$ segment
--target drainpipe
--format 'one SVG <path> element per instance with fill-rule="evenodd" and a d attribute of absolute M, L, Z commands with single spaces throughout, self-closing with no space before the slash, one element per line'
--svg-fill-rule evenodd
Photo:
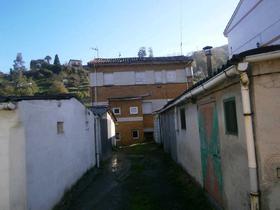
<path fill-rule="evenodd" d="M 178 126 L 179 128 L 178 123 L 178 110 L 177 106 L 175 106 L 174 115 L 175 126 L 176 136 L 177 136 L 178 131 L 179 133 L 179 129 Z"/>
<path fill-rule="evenodd" d="M 243 109 L 245 127 L 245 131 L 247 148 L 248 162 L 250 182 L 250 198 L 251 210 L 258 210 L 260 209 L 259 200 L 259 192 L 258 183 L 257 168 L 256 153 L 254 137 L 253 128 L 252 113 L 250 101 L 250 94 L 249 85 L 250 83 L 249 78 L 247 73 L 248 63 L 249 62 L 245 62 L 243 63 L 239 63 L 237 69 L 240 73 L 241 93 Z"/>
<path fill-rule="evenodd" d="M 100 130 L 98 126 L 98 116 L 94 116 L 94 125 L 95 135 L 94 133 L 95 141 L 95 148 L 96 158 L 96 162 L 97 168 L 100 168 L 100 159 L 99 142 L 98 133 L 97 131 L 101 132 L 100 131 Z"/>

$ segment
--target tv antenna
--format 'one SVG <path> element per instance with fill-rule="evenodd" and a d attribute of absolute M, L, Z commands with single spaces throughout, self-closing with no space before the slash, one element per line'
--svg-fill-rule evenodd
<path fill-rule="evenodd" d="M 89 49 L 96 51 L 96 57 L 99 58 L 99 51 L 98 47 L 93 48 L 93 47 Z"/>

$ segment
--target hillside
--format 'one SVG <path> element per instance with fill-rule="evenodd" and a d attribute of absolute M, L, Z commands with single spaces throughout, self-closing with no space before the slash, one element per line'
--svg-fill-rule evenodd
<path fill-rule="evenodd" d="M 85 68 L 81 67 L 71 67 L 63 65 L 53 65 L 47 64 L 40 67 L 32 70 L 18 71 L 11 71 L 10 74 L 0 75 L 0 95 L 15 95 L 19 96 L 24 95 L 40 95 L 49 94 L 70 93 L 75 95 L 86 103 L 90 103 L 89 90 L 89 79 L 88 72 Z"/>
<path fill-rule="evenodd" d="M 204 78 L 207 74 L 206 56 L 205 55 L 203 51 L 197 51 L 192 54 L 194 60 L 193 65 L 194 74 L 195 78 L 195 81 L 198 81 Z M 228 47 L 227 45 L 223 45 L 225 46 L 217 47 L 212 49 L 212 64 L 213 70 L 214 70 L 220 67 L 227 62 L 228 58 Z"/>
<path fill-rule="evenodd" d="M 39 67 L 34 64 L 35 61 L 31 61 L 30 70 L 22 69 L 14 69 L 8 74 L 0 73 L 0 95 L 15 95 L 19 96 L 24 95 L 51 94 L 68 93 L 74 94 L 87 104 L 90 104 L 89 77 L 89 72 L 87 68 L 82 66 L 76 67 L 71 67 L 67 65 L 51 64 L 43 60 Z M 192 53 L 194 61 L 193 63 L 194 77 L 195 82 L 196 82 L 202 79 L 207 75 L 206 58 L 203 51 L 197 51 Z M 213 69 L 216 69 L 226 63 L 228 59 L 228 54 L 227 45 L 212 49 L 213 54 L 212 59 Z"/>

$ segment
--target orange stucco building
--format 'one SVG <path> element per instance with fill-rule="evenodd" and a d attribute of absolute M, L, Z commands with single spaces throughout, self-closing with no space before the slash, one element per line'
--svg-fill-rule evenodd
<path fill-rule="evenodd" d="M 192 58 L 185 56 L 174 56 L 170 57 L 156 57 L 134 58 L 110 58 L 112 59 L 99 58 L 89 62 L 88 64 L 91 69 L 90 78 L 92 102 L 94 106 L 103 105 L 108 105 L 117 118 L 116 131 L 116 138 L 119 145 L 128 145 L 139 142 L 152 139 L 153 137 L 153 118 L 152 113 L 161 108 L 170 100 L 176 97 L 192 85 L 192 67 L 191 69 Z"/>

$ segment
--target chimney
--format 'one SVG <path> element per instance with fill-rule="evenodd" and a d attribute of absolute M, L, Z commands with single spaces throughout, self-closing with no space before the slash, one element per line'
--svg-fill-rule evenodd
<path fill-rule="evenodd" d="M 208 76 L 212 76 L 212 65 L 211 58 L 212 54 L 211 49 L 214 47 L 210 46 L 207 46 L 203 48 L 203 50 L 207 58 L 207 70 Z"/>

